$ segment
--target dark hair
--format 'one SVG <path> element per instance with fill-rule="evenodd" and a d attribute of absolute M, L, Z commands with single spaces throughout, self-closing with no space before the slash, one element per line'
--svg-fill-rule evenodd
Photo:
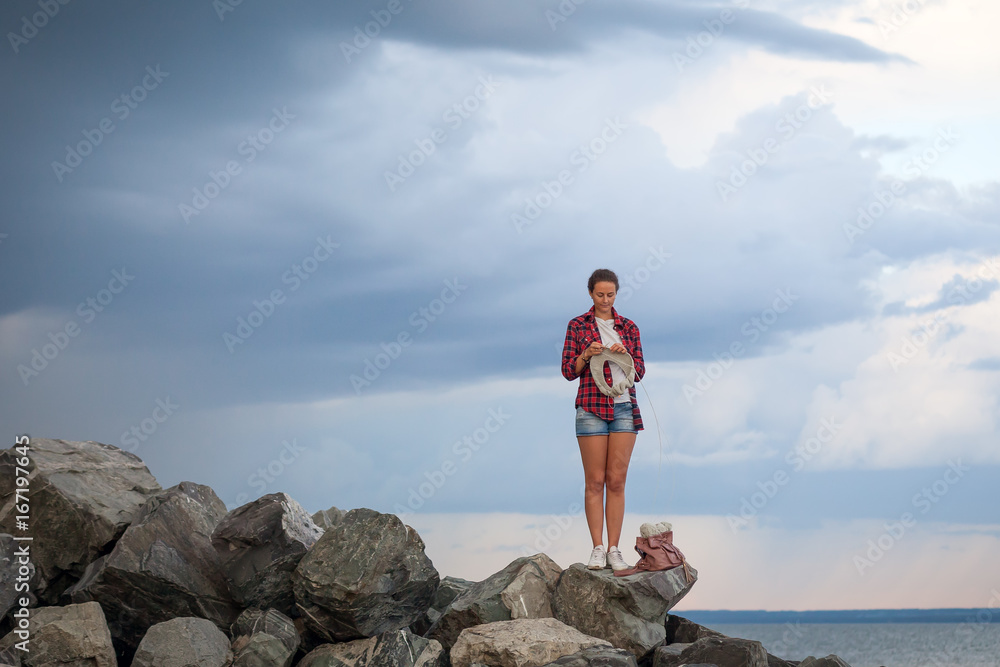
<path fill-rule="evenodd" d="M 619 283 L 617 275 L 612 271 L 608 269 L 596 269 L 591 275 L 588 281 L 588 292 L 592 293 L 597 282 L 610 282 L 614 284 L 616 293 L 619 289 Z"/>

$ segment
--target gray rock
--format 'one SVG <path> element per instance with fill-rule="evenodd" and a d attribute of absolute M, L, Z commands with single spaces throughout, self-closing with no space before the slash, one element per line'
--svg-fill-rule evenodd
<path fill-rule="evenodd" d="M 513 620 L 493 622 L 464 629 L 450 652 L 452 667 L 470 667 L 478 663 L 495 667 L 534 667 L 547 664 L 566 656 L 578 653 L 590 647 L 611 647 L 605 640 L 586 635 L 554 618 L 522 618 Z"/>
<path fill-rule="evenodd" d="M 300 644 L 300 638 L 292 619 L 273 609 L 264 610 L 248 609 L 241 614 L 233 624 L 231 630 L 233 638 L 232 646 L 234 654 L 233 667 L 289 667 Z"/>
<path fill-rule="evenodd" d="M 80 582 L 67 591 L 74 601 L 97 600 L 108 614 L 108 625 L 120 651 L 128 657 L 152 625 L 179 617 L 197 617 L 209 620 L 227 630 L 239 612 L 232 599 L 218 556 L 210 541 L 212 531 L 226 512 L 225 505 L 209 487 L 188 482 L 183 482 L 150 498 L 142 507 L 134 522 L 117 542 L 112 552 L 90 565 Z"/>
<path fill-rule="evenodd" d="M 33 537 L 32 558 L 37 571 L 37 580 L 33 584 L 34 593 L 46 604 L 55 605 L 61 593 L 82 575 L 87 565 L 109 549 L 131 522 L 146 499 L 161 488 L 142 461 L 134 455 L 112 446 L 94 442 L 75 442 L 37 438 L 30 441 L 31 472 L 29 476 L 30 532 Z M 19 455 L 14 449 L 0 450 L 0 532 L 15 534 L 15 469 Z"/>
<path fill-rule="evenodd" d="M 546 667 L 558 666 L 563 667 L 637 667 L 637 662 L 635 656 L 627 650 L 604 646 L 598 646 L 585 649 L 579 652 L 561 658 L 548 664 Z"/>
<path fill-rule="evenodd" d="M 293 620 L 275 609 L 262 610 L 256 609 L 246 609 L 236 620 L 231 627 L 231 634 L 234 639 L 259 633 L 265 633 L 280 639 L 287 649 L 293 652 L 300 646 L 300 639 Z"/>
<path fill-rule="evenodd" d="M 327 510 L 320 510 L 312 515 L 312 520 L 318 527 L 324 531 L 337 525 L 343 518 L 344 512 L 336 507 L 332 507 Z"/>
<path fill-rule="evenodd" d="M 140 643 L 131 664 L 132 667 L 226 667 L 233 660 L 228 637 L 212 622 L 202 618 L 182 617 L 159 623 L 150 627 Z"/>
<path fill-rule="evenodd" d="M 263 496 L 228 513 L 215 528 L 211 540 L 220 558 L 234 598 L 241 606 L 261 609 L 274 608 L 288 615 L 296 614 L 291 581 L 292 573 L 305 553 L 323 533 L 300 504 L 284 493 L 274 493 Z"/>
<path fill-rule="evenodd" d="M 56 665 L 77 665 L 91 667 L 117 667 L 117 660 L 104 614 L 99 604 L 95 602 L 59 607 L 43 607 L 29 610 L 30 643 L 28 652 L 15 651 L 20 654 L 20 663 L 25 667 L 36 667 Z M 5 651 L 14 647 L 21 639 L 12 632 L 0 640 L 0 656 Z"/>
<path fill-rule="evenodd" d="M 767 663 L 768 667 L 797 667 L 798 662 L 791 661 L 787 661 L 783 659 L 777 657 L 767 652 Z"/>
<path fill-rule="evenodd" d="M 590 570 L 581 563 L 575 563 L 564 571 L 559 579 L 553 599 L 555 617 L 589 635 L 606 639 L 615 647 L 628 650 L 640 659 L 655 647 L 663 643 L 666 636 L 666 613 L 688 593 L 697 579 L 697 570 L 689 568 L 693 576 L 690 584 L 686 581 L 683 568 L 642 573 L 616 578 L 611 570 Z"/>
<path fill-rule="evenodd" d="M 697 640 L 677 655 L 667 647 L 656 648 L 652 667 L 678 667 L 682 665 L 707 664 L 714 664 L 720 667 L 768 667 L 767 653 L 759 641 L 724 637 L 708 637 Z"/>
<path fill-rule="evenodd" d="M 798 667 L 850 667 L 850 665 L 836 655 L 832 654 L 822 658 L 818 658 L 811 656 L 808 657 L 799 663 Z"/>
<path fill-rule="evenodd" d="M 290 667 L 295 653 L 288 650 L 281 640 L 267 633 L 256 633 L 234 641 L 232 646 L 233 654 L 232 667 Z"/>
<path fill-rule="evenodd" d="M 308 654 L 298 663 L 297 667 L 448 667 L 448 656 L 439 642 L 419 637 L 405 628 L 383 633 L 374 637 L 335 644 L 325 644 L 316 648 Z"/>
<path fill-rule="evenodd" d="M 0 649 L 0 667 L 23 667 L 20 658 L 20 651 L 12 647 L 10 648 Z"/>
<path fill-rule="evenodd" d="M 665 640 L 665 644 L 686 643 L 692 643 L 704 637 L 725 637 L 722 633 L 700 625 L 680 616 L 668 614 L 666 619 L 665 626 L 666 633 Z"/>
<path fill-rule="evenodd" d="M 309 628 L 326 641 L 335 642 L 369 637 L 408 626 L 427 610 L 440 581 L 439 575 L 424 550 L 425 546 L 416 531 L 392 514 L 382 514 L 366 507 L 349 511 L 340 523 L 326 531 L 300 562 L 293 575 L 293 588 L 297 606 Z"/>
<path fill-rule="evenodd" d="M 551 600 L 561 573 L 561 568 L 545 554 L 541 553 L 528 557 L 517 558 L 500 571 L 481 582 L 474 584 L 447 607 L 424 636 L 438 640 L 446 648 L 451 648 L 464 628 L 487 623 L 523 618 L 548 618 L 554 617 Z"/>
<path fill-rule="evenodd" d="M 476 582 L 450 576 L 446 576 L 439 584 L 428 610 L 423 614 L 410 626 L 410 630 L 417 635 L 424 636 L 430 628 L 441 616 L 450 604 L 457 598 L 469 590 Z"/>
<path fill-rule="evenodd" d="M 670 656 L 674 656 L 679 657 L 692 643 L 671 643 L 663 645 L 657 647 L 654 652 L 650 652 L 646 657 L 648 660 L 644 659 L 643 663 L 653 664 L 654 653 L 660 656 L 661 661 L 665 660 Z"/>
<path fill-rule="evenodd" d="M 30 560 L 30 555 L 26 558 L 23 553 L 19 557 L 15 552 L 29 543 L 26 541 L 16 541 L 10 534 L 0 534 L 0 619 L 4 618 L 11 609 L 22 606 L 19 602 L 21 598 L 28 598 L 28 604 L 23 606 L 33 607 L 37 605 L 37 599 L 32 590 L 36 584 L 34 564 Z M 18 590 L 18 584 L 23 588 L 27 586 L 28 590 Z M 24 573 L 20 572 L 21 568 L 27 569 Z M 29 560 L 26 564 L 20 560 Z"/>

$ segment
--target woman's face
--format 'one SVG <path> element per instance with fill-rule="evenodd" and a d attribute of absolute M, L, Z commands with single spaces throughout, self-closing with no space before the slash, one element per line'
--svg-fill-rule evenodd
<path fill-rule="evenodd" d="M 596 311 L 606 314 L 610 312 L 615 300 L 616 292 L 614 283 L 607 281 L 596 282 L 593 290 L 590 294 L 593 300 Z"/>

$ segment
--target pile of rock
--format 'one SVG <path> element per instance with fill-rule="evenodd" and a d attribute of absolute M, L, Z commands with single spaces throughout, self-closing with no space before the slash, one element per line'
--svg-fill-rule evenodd
<path fill-rule="evenodd" d="M 519 558 L 481 583 L 438 575 L 418 534 L 394 515 L 363 508 L 343 512 L 334 507 L 312 516 L 285 493 L 269 494 L 229 512 L 210 487 L 188 482 L 163 490 L 139 458 L 101 443 L 32 440 L 30 491 L 33 570 L 31 575 L 30 652 L 19 651 L 11 612 L 17 602 L 6 584 L 14 578 L 13 451 L 0 451 L 0 629 L 0 666 L 67 664 L 146 667 L 233 666 L 330 667 L 392 665 L 431 667 L 486 665 L 652 665 L 664 667 L 694 663 L 778 667 L 790 664 L 768 655 L 759 643 L 726 637 L 667 613 L 694 585 L 674 569 L 615 578 L 609 570 L 590 571 L 580 563 L 563 570 L 545 554 Z M 844 665 L 831 655 L 811 667 Z"/>

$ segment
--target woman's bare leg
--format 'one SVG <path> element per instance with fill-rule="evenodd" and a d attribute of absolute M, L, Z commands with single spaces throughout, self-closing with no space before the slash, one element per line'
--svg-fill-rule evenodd
<path fill-rule="evenodd" d="M 589 528 L 594 546 L 603 543 L 605 473 L 607 460 L 609 435 L 597 435 L 593 436 L 577 436 L 583 463 L 585 479 L 585 511 Z"/>
<path fill-rule="evenodd" d="M 607 493 L 606 511 L 608 530 L 608 548 L 618 545 L 622 529 L 624 513 L 624 494 L 627 472 L 637 433 L 626 432 L 613 432 L 608 436 L 607 457 L 607 463 L 605 476 Z"/>

